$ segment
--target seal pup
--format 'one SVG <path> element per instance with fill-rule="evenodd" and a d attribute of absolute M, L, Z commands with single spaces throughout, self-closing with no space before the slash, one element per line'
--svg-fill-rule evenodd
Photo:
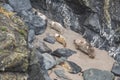
<path fill-rule="evenodd" d="M 94 49 L 93 45 L 92 47 L 91 45 L 92 44 L 90 44 L 85 40 L 76 39 L 74 40 L 75 48 L 85 53 L 91 58 L 95 58 Z"/>
<path fill-rule="evenodd" d="M 56 31 L 60 34 L 64 34 L 65 30 L 65 29 L 60 23 L 52 21 L 50 21 L 49 24 L 50 28 L 55 30 Z"/>
<path fill-rule="evenodd" d="M 63 45 L 65 48 L 67 44 L 66 43 L 65 38 L 61 35 L 56 33 L 55 36 L 56 41 Z"/>

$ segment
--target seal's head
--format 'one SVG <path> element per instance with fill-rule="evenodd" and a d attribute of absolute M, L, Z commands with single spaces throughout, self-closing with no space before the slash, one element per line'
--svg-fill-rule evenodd
<path fill-rule="evenodd" d="M 57 34 L 56 32 L 55 37 L 60 37 L 60 34 Z"/>

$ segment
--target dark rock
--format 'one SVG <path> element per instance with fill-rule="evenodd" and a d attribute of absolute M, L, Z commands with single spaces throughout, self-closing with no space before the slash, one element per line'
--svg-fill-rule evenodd
<path fill-rule="evenodd" d="M 37 51 L 38 50 L 42 53 L 49 53 L 53 51 L 43 42 L 39 42 L 39 46 L 37 47 Z"/>
<path fill-rule="evenodd" d="M 120 62 L 120 48 L 116 49 L 118 50 L 115 50 L 113 56 L 114 54 L 114 58 L 119 64 Z"/>
<path fill-rule="evenodd" d="M 37 35 L 44 33 L 45 30 L 47 26 L 47 20 L 45 20 L 38 16 L 34 16 L 31 23 L 35 28 L 34 28 L 36 36 Z"/>
<path fill-rule="evenodd" d="M 119 55 L 120 57 L 120 47 L 118 46 L 114 46 L 110 47 L 110 48 L 109 52 L 110 56 L 114 57 L 115 60 L 119 62 L 120 62 Z"/>
<path fill-rule="evenodd" d="M 33 29 L 30 29 L 28 32 L 28 42 L 31 43 L 32 43 L 35 38 L 35 33 Z"/>
<path fill-rule="evenodd" d="M 64 70 L 56 70 L 54 71 L 57 76 L 62 80 L 72 80 L 68 78 L 64 73 L 65 73 Z"/>
<path fill-rule="evenodd" d="M 84 80 L 114 80 L 114 76 L 111 72 L 107 71 L 104 71 L 96 69 L 87 69 L 89 70 L 85 70 L 83 73 L 83 76 Z"/>
<path fill-rule="evenodd" d="M 94 12 L 98 12 L 98 14 L 100 14 L 99 11 L 100 12 L 103 6 L 103 4 L 104 2 L 100 0 L 93 0 L 89 1 L 87 0 L 82 3 L 86 4 L 83 6 L 86 6 L 92 10 Z M 82 2 L 82 1 L 81 0 L 81 2 Z"/>
<path fill-rule="evenodd" d="M 49 43 L 53 44 L 57 41 L 56 40 L 54 36 L 48 36 L 43 39 L 43 40 Z"/>
<path fill-rule="evenodd" d="M 30 60 L 30 64 L 28 69 L 28 73 L 29 75 L 28 80 L 51 80 L 48 75 L 43 64 L 43 56 L 42 55 L 38 50 L 34 49 L 33 49 L 31 53 Z"/>
<path fill-rule="evenodd" d="M 94 13 L 95 14 L 91 14 L 86 20 L 84 24 L 86 26 L 87 26 L 88 29 L 94 30 L 94 32 L 99 33 L 101 29 L 101 25 L 100 24 L 98 15 Z"/>
<path fill-rule="evenodd" d="M 98 35 L 96 33 L 91 31 L 92 30 L 86 29 L 86 30 L 83 35 L 84 38 L 87 39 L 88 43 L 89 42 L 93 40 L 93 36 L 95 36 L 95 33 L 97 37 Z"/>
<path fill-rule="evenodd" d="M 55 66 L 67 60 L 65 57 L 57 58 L 54 57 L 47 53 L 43 53 L 45 54 L 42 54 L 43 58 L 43 64 L 42 62 L 43 67 L 47 70 L 50 69 Z"/>
<path fill-rule="evenodd" d="M 120 21 L 120 14 L 119 16 L 120 12 L 119 0 L 115 0 L 117 1 L 110 1 L 110 5 L 111 7 L 109 9 L 111 15 L 111 19 L 116 21 Z"/>
<path fill-rule="evenodd" d="M 66 48 L 59 48 L 57 49 L 51 53 L 53 55 L 59 57 L 68 57 L 76 53 L 77 52 Z"/>
<path fill-rule="evenodd" d="M 71 68 L 70 73 L 75 74 L 76 74 L 82 71 L 82 68 L 75 63 L 71 61 L 67 61 Z"/>
<path fill-rule="evenodd" d="M 40 64 L 39 63 L 35 63 L 37 64 L 34 64 L 30 66 L 29 67 L 29 76 L 28 80 L 45 80 L 44 75 L 43 76 L 42 72 L 40 68 Z"/>
<path fill-rule="evenodd" d="M 3 7 L 7 10 L 13 12 L 14 10 L 10 5 L 5 3 L 4 5 L 3 3 Z"/>
<path fill-rule="evenodd" d="M 119 76 L 120 76 L 120 64 L 115 62 L 113 65 L 111 72 L 116 75 Z"/>
<path fill-rule="evenodd" d="M 28 10 L 32 8 L 31 4 L 29 0 L 19 0 L 21 1 L 17 0 L 8 0 L 9 4 L 13 7 L 16 12 L 21 12 L 23 10 Z"/>
<path fill-rule="evenodd" d="M 47 19 L 45 17 L 44 18 L 42 14 L 40 15 L 36 15 L 32 10 L 30 11 L 21 11 L 19 14 L 23 19 L 29 27 L 29 29 L 34 29 L 36 35 L 38 35 L 44 33 L 46 29 L 47 25 Z"/>
<path fill-rule="evenodd" d="M 55 61 L 54 57 L 47 53 L 43 53 L 45 54 L 42 54 L 43 58 L 43 63 L 45 63 L 41 65 L 44 65 L 46 70 L 50 69 L 54 66 L 56 65 L 56 61 Z"/>

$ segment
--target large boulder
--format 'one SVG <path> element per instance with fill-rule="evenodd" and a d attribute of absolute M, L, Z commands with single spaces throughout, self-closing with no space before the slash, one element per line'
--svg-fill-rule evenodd
<path fill-rule="evenodd" d="M 116 75 L 119 76 L 120 76 L 120 64 L 115 62 L 112 68 L 111 72 Z"/>
<path fill-rule="evenodd" d="M 9 4 L 13 7 L 15 11 L 20 12 L 23 10 L 28 10 L 32 8 L 30 1 L 31 0 L 8 0 Z"/>
<path fill-rule="evenodd" d="M 83 76 L 84 80 L 114 80 L 114 76 L 111 72 L 107 71 L 103 71 L 98 69 L 87 69 L 89 70 L 85 70 L 83 73 Z"/>

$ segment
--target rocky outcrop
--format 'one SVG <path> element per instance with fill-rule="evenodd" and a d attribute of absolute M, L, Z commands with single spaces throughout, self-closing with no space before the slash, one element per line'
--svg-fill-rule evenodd
<path fill-rule="evenodd" d="M 106 0 L 103 1 L 99 0 L 75 0 L 77 1 L 69 0 L 57 0 L 59 1 L 51 0 L 31 0 L 32 4 L 33 7 L 38 9 L 42 12 L 47 16 L 53 20 L 54 20 L 62 24 L 65 28 L 69 28 L 76 32 L 77 32 L 83 35 L 83 37 L 87 39 L 91 44 L 98 48 L 103 49 L 109 51 L 110 55 L 119 54 L 115 52 L 119 47 L 119 41 L 120 43 L 119 36 L 119 14 L 119 2 L 118 0 L 114 1 Z M 113 50 L 111 49 L 116 48 Z"/>
<path fill-rule="evenodd" d="M 101 49 L 104 49 L 110 52 L 113 57 L 119 62 L 119 15 L 118 17 L 119 11 L 117 11 L 119 7 L 118 1 L 114 1 L 106 0 L 103 1 L 99 0 L 74 0 L 76 1 L 70 0 L 31 0 L 31 4 L 29 0 L 20 0 L 22 1 L 16 0 L 6 0 L 8 4 L 2 4 L 3 8 L 0 7 L 0 62 L 0 76 L 1 80 L 13 79 L 16 80 L 51 80 L 48 75 L 47 71 L 58 65 L 62 67 L 61 63 L 67 62 L 68 66 L 62 65 L 65 67 L 69 69 L 68 73 L 76 74 L 81 72 L 82 68 L 78 65 L 75 63 L 71 61 L 67 61 L 67 58 L 71 56 L 77 52 L 71 49 L 74 49 L 74 47 L 70 48 L 60 48 L 58 45 L 52 53 L 52 47 L 49 48 L 47 45 L 48 43 L 41 42 L 40 39 L 42 39 L 43 40 L 40 35 L 41 35 L 45 32 L 47 27 L 49 23 L 49 21 L 54 21 L 59 23 L 54 26 L 60 25 L 58 26 L 62 26 L 67 29 L 65 32 L 70 30 L 68 29 L 70 29 L 78 33 L 83 35 L 84 39 L 85 37 L 89 43 L 94 46 Z M 94 80 L 92 79 L 105 80 L 103 79 L 113 80 L 114 76 L 111 72 L 98 70 L 96 69 L 89 69 L 84 71 L 83 70 L 83 74 L 84 80 Z M 63 77 L 60 79 L 66 79 L 70 80 L 64 73 L 66 72 L 59 70 L 54 73 L 56 73 L 58 77 Z M 119 75 L 119 65 L 114 64 L 112 70 L 112 71 L 115 75 Z M 44 40 L 50 43 L 55 44 L 55 38 L 52 36 L 47 36 Z M 10 11 L 14 11 L 18 13 L 7 12 Z M 18 17 L 17 16 L 21 16 L 22 20 Z M 39 44 L 36 44 L 38 40 Z M 72 40 L 69 41 L 72 43 Z M 7 9 L 8 11 L 4 10 Z M 45 15 L 41 14 L 44 13 Z M 25 24 L 26 22 L 27 26 Z M 32 2 L 32 7 L 31 5 Z M 37 9 L 32 9 L 35 8 Z M 13 15 L 16 14 L 18 15 Z M 25 23 L 22 22 L 24 21 Z M 68 38 L 67 36 L 66 39 Z"/>
<path fill-rule="evenodd" d="M 41 61 L 42 56 L 36 54 L 39 54 L 37 53 L 32 49 L 32 52 L 29 48 L 28 50 L 28 42 L 27 38 L 28 34 L 28 28 L 20 17 L 16 16 L 15 13 L 7 11 L 7 10 L 0 6 L 0 80 L 40 80 L 50 80 L 47 73 L 43 71 L 41 66 L 42 60 Z"/>

